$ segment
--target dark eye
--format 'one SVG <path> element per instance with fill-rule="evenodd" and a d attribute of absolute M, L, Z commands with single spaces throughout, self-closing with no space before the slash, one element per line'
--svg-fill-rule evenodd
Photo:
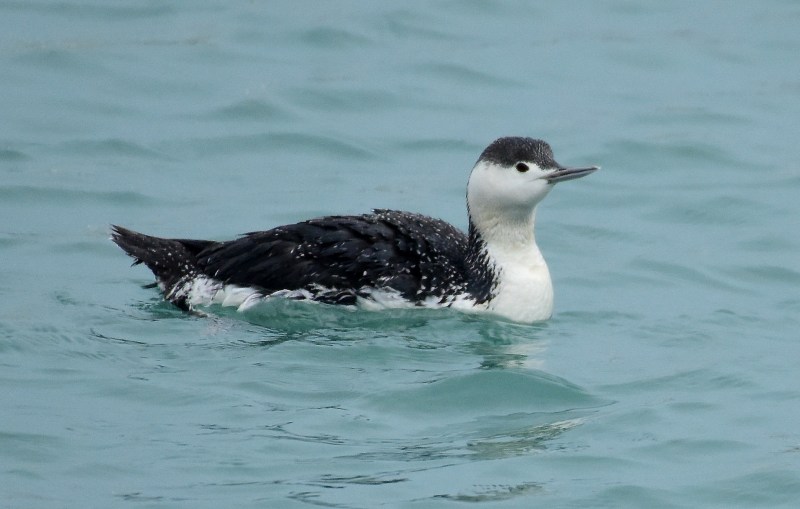
<path fill-rule="evenodd" d="M 524 163 L 520 162 L 515 165 L 516 170 L 522 173 L 527 172 L 529 169 L 528 165 Z"/>

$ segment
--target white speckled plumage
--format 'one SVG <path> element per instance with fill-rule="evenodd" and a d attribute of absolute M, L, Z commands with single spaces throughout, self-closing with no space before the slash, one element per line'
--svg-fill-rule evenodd
<path fill-rule="evenodd" d="M 289 298 L 355 305 L 369 309 L 392 307 L 451 307 L 468 311 L 487 312 L 520 322 L 532 322 L 549 318 L 553 310 L 553 289 L 548 267 L 536 243 L 534 229 L 537 206 L 557 182 L 574 179 L 595 171 L 598 167 L 564 168 L 556 163 L 546 142 L 529 138 L 499 138 L 485 149 L 471 171 L 467 187 L 467 202 L 470 228 L 467 234 L 440 220 L 406 212 L 379 210 L 359 216 L 330 216 L 245 235 L 232 241 L 222 242 L 151 237 L 115 225 L 111 238 L 139 263 L 144 263 L 153 271 L 166 299 L 187 310 L 213 303 L 245 310 L 265 298 Z"/>

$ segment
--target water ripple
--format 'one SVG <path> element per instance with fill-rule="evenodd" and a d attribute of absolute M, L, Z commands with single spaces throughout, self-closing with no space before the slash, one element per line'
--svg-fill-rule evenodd
<path fill-rule="evenodd" d="M 30 156 L 21 151 L 10 149 L 0 149 L 0 161 L 5 161 L 12 162 L 23 161 L 31 158 Z"/>
<path fill-rule="evenodd" d="M 463 35 L 458 35 L 442 30 L 441 26 L 448 26 L 418 12 L 408 9 L 403 10 L 395 10 L 388 13 L 383 18 L 386 29 L 391 33 L 399 37 L 410 38 L 417 40 L 448 41 L 455 41 L 463 39 Z"/>
<path fill-rule="evenodd" d="M 199 154 L 224 155 L 245 152 L 284 152 L 292 154 L 302 153 L 311 149 L 318 154 L 326 154 L 334 157 L 355 160 L 374 160 L 377 156 L 372 152 L 353 143 L 349 143 L 335 137 L 302 133 L 284 132 L 271 133 L 251 134 L 221 136 L 210 138 L 197 138 L 184 142 L 167 142 L 167 145 L 177 144 L 184 150 Z"/>
<path fill-rule="evenodd" d="M 794 288 L 800 287 L 800 271 L 786 267 L 766 264 L 760 265 L 752 265 L 740 267 L 726 271 L 730 276 L 743 282 L 763 285 L 769 283 L 769 284 L 788 285 Z"/>
<path fill-rule="evenodd" d="M 100 154 L 116 156 L 139 157 L 150 159 L 165 160 L 170 160 L 171 158 L 165 154 L 145 147 L 131 141 L 117 138 L 108 138 L 110 139 L 92 140 L 77 140 L 66 142 L 61 145 L 64 150 L 78 154 Z"/>
<path fill-rule="evenodd" d="M 485 72 L 475 69 L 466 65 L 451 63 L 431 62 L 433 63 L 419 64 L 415 65 L 413 69 L 415 73 L 417 73 L 435 78 L 439 78 L 457 83 L 479 85 L 491 87 L 519 87 L 524 84 L 516 81 L 501 77 L 497 74 Z"/>
<path fill-rule="evenodd" d="M 62 187 L 43 187 L 19 185 L 15 186 L 0 186 L 0 200 L 12 202 L 27 203 L 42 201 L 65 204 L 93 202 L 135 205 L 148 205 L 158 203 L 154 198 L 140 193 L 129 191 L 90 191 L 78 189 L 66 189 Z"/>
<path fill-rule="evenodd" d="M 290 101 L 296 105 L 313 110 L 332 111 L 353 111 L 360 112 L 367 111 L 374 112 L 389 107 L 395 107 L 403 104 L 398 96 L 385 90 L 345 89 L 334 89 L 327 87 L 323 89 L 311 88 L 300 88 L 291 90 L 287 94 Z"/>
<path fill-rule="evenodd" d="M 644 124 L 660 126 L 667 124 L 673 124 L 678 126 L 704 124 L 710 125 L 714 127 L 725 126 L 747 125 L 751 123 L 750 119 L 746 116 L 727 112 L 713 111 L 706 107 L 696 107 L 692 108 L 670 108 L 654 112 L 650 111 L 646 113 L 641 114 L 636 117 L 638 121 Z"/>
<path fill-rule="evenodd" d="M 543 372 L 528 370 L 495 370 L 491 369 L 470 372 L 460 376 L 451 376 L 406 389 L 374 394 L 366 397 L 369 406 L 383 412 L 400 413 L 408 416 L 417 414 L 430 416 L 433 412 L 440 416 L 464 411 L 463 401 L 472 401 L 471 410 L 479 406 L 485 413 L 550 412 L 568 409 L 594 407 L 600 405 L 600 401 L 579 387 L 567 381 Z"/>
<path fill-rule="evenodd" d="M 480 148 L 474 144 L 463 139 L 445 138 L 425 137 L 427 138 L 417 138 L 399 141 L 394 144 L 395 147 L 411 153 L 426 152 L 449 152 L 458 153 L 479 152 Z"/>
<path fill-rule="evenodd" d="M 649 166 L 655 161 L 661 161 L 660 165 L 667 165 L 672 168 L 677 167 L 683 169 L 687 168 L 716 167 L 746 169 L 750 170 L 753 166 L 751 162 L 741 160 L 732 155 L 731 151 L 722 147 L 699 141 L 690 141 L 678 140 L 666 142 L 640 140 L 620 140 L 609 143 L 609 154 L 620 154 L 625 158 L 640 158 L 647 161 Z M 619 156 L 613 156 L 609 159 L 618 159 Z M 694 182 L 687 182 L 687 185 L 694 185 Z"/>
<path fill-rule="evenodd" d="M 443 499 L 461 502 L 481 503 L 486 502 L 497 502 L 509 500 L 521 496 L 527 496 L 544 490 L 545 488 L 543 484 L 536 482 L 525 482 L 520 484 L 512 485 L 494 484 L 496 485 L 482 485 L 478 484 L 468 491 L 463 491 L 453 494 L 447 494 L 435 495 L 431 498 L 438 499 Z"/>
<path fill-rule="evenodd" d="M 372 41 L 366 37 L 344 29 L 325 26 L 309 29 L 303 32 L 300 37 L 301 42 L 310 46 L 325 50 L 333 49 L 340 50 L 345 48 L 358 47 L 362 47 L 370 45 Z"/>
<path fill-rule="evenodd" d="M 270 102 L 264 100 L 250 99 L 246 99 L 234 103 L 228 106 L 222 107 L 215 110 L 208 114 L 207 117 L 213 119 L 231 121 L 270 121 L 278 119 L 285 119 L 291 116 L 284 109 Z"/>
<path fill-rule="evenodd" d="M 654 276 L 663 283 L 672 285 L 676 279 L 698 285 L 729 291 L 744 293 L 748 293 L 753 291 L 746 287 L 733 285 L 720 278 L 716 278 L 704 272 L 699 269 L 680 264 L 641 258 L 636 258 L 631 263 L 631 268 L 640 270 Z"/>
<path fill-rule="evenodd" d="M 175 9 L 171 6 L 154 3 L 149 3 L 142 5 L 114 5 L 67 2 L 58 2 L 52 3 L 42 2 L 12 1 L 5 3 L 4 8 L 28 11 L 39 11 L 44 14 L 68 18 L 73 17 L 81 19 L 90 18 L 96 18 L 111 21 L 117 21 L 121 19 L 135 19 L 139 18 L 148 19 L 174 13 Z"/>

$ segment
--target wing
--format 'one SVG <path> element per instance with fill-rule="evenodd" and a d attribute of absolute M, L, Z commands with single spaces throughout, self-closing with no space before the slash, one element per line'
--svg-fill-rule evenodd
<path fill-rule="evenodd" d="M 243 286 L 257 286 L 268 291 L 323 288 L 331 290 L 346 290 L 368 288 L 393 288 L 407 298 L 418 300 L 433 295 L 441 297 L 444 280 L 452 285 L 463 285 L 465 281 L 465 257 L 467 238 L 465 234 L 448 223 L 425 216 L 397 211 L 377 210 L 372 214 L 353 216 L 330 216 L 279 227 L 268 231 L 249 233 L 236 240 L 213 245 L 197 254 L 197 265 L 205 274 L 218 280 Z"/>

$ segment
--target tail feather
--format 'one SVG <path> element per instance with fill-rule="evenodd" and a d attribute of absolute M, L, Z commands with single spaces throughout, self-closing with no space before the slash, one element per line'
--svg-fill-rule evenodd
<path fill-rule="evenodd" d="M 134 265 L 142 263 L 152 271 L 167 296 L 175 285 L 189 277 L 201 274 L 196 261 L 197 254 L 215 242 L 211 241 L 180 239 L 166 239 L 142 234 L 117 225 L 111 225 L 111 240 L 130 256 L 134 259 Z M 178 302 L 172 301 L 181 307 L 185 307 L 185 303 Z"/>

